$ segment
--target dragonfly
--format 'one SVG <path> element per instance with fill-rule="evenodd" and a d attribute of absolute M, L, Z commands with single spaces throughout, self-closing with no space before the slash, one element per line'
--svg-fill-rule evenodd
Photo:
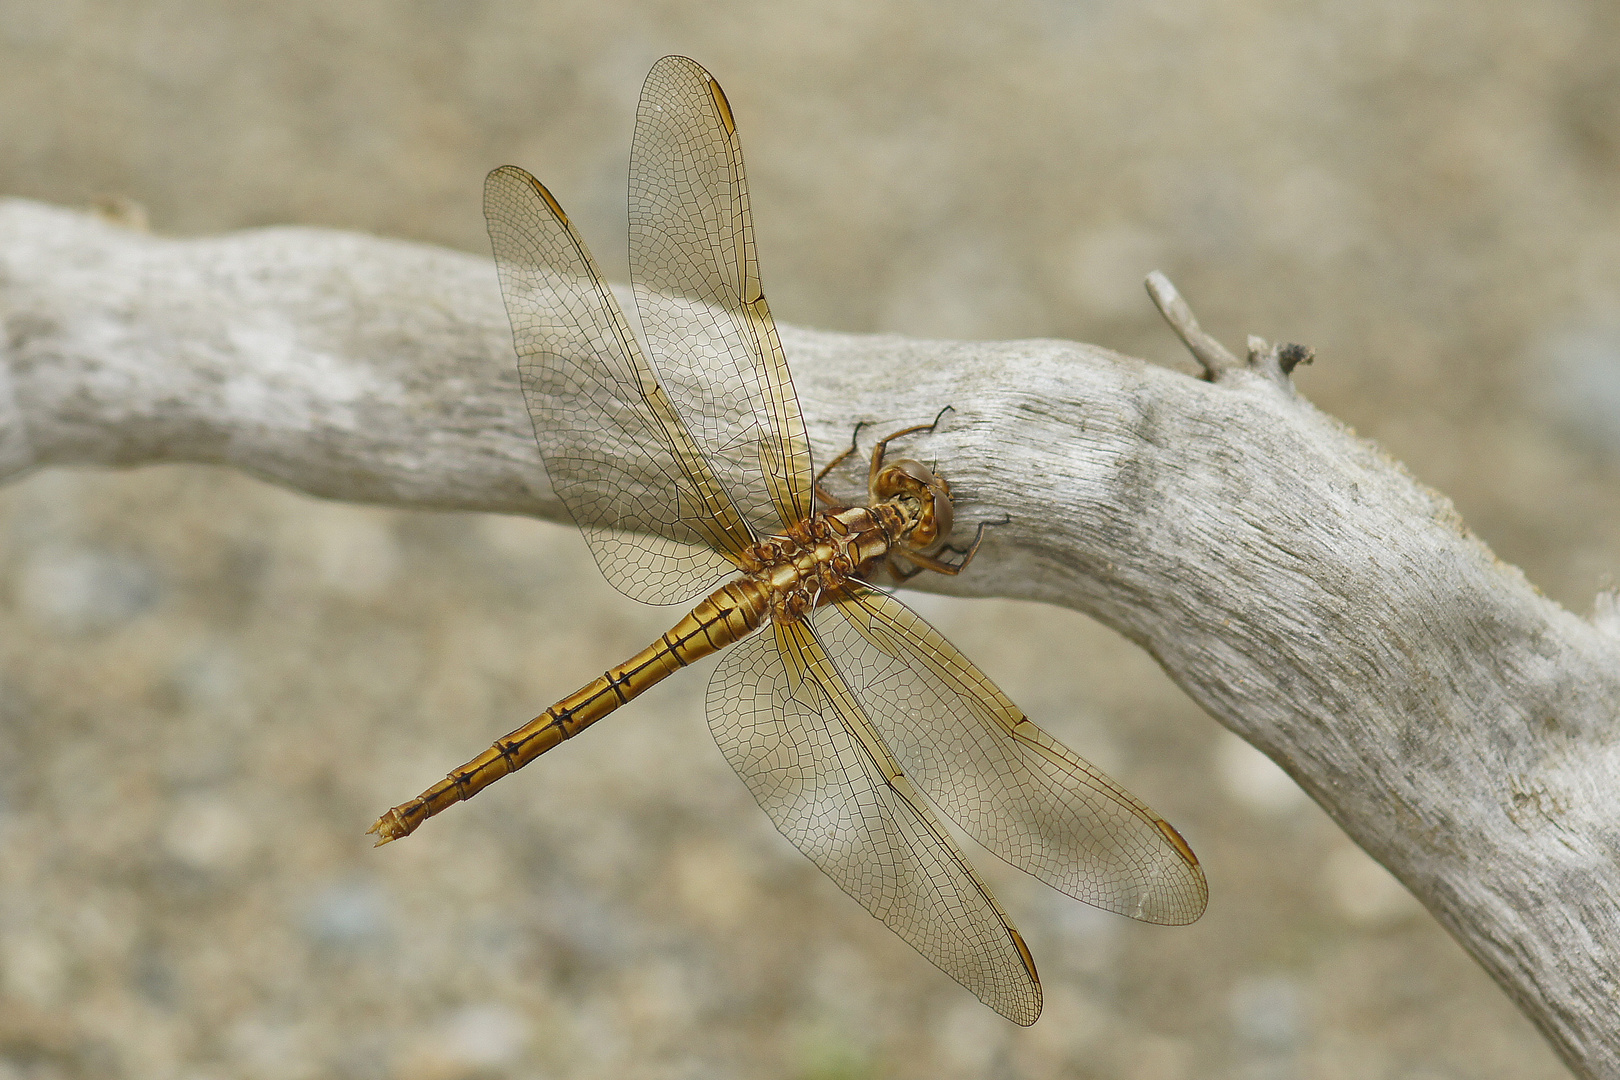
<path fill-rule="evenodd" d="M 871 579 L 886 569 L 899 581 L 924 571 L 958 575 L 970 564 L 986 533 L 981 523 L 966 548 L 947 547 L 954 525 L 951 485 L 937 469 L 887 453 L 892 441 L 931 433 L 941 418 L 878 439 L 868 461 L 866 502 L 844 502 L 827 491 L 825 477 L 857 451 L 854 443 L 818 472 L 786 358 L 763 294 L 737 126 L 722 88 L 696 61 L 671 55 L 652 67 L 639 102 L 630 165 L 630 265 L 644 348 L 567 214 L 542 183 L 515 165 L 494 169 L 485 182 L 485 213 L 514 339 L 522 388 L 546 471 L 610 584 L 639 602 L 697 604 L 655 643 L 549 708 L 372 825 L 378 845 L 394 840 L 575 735 L 681 668 L 720 652 L 707 692 L 707 721 L 722 753 L 780 832 L 851 897 L 981 1001 L 1017 1024 L 1033 1024 L 1041 1011 L 1041 986 L 1028 945 L 940 819 L 941 813 L 991 852 L 1075 899 L 1146 922 L 1176 925 L 1197 920 L 1208 901 L 1201 865 L 1179 833 L 1141 801 L 1036 725 L 941 633 Z"/>

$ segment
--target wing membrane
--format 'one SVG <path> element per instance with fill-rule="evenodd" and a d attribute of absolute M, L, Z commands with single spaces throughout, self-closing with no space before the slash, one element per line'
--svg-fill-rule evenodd
<path fill-rule="evenodd" d="M 1207 884 L 1192 852 L 1173 829 L 1144 804 L 1027 719 L 995 685 L 936 630 L 899 601 L 861 584 L 850 584 L 842 598 L 812 614 L 817 635 L 852 683 L 879 734 L 929 799 L 974 838 L 1002 858 L 1076 899 L 1147 922 L 1182 925 L 1198 918 L 1207 903 Z"/>
<path fill-rule="evenodd" d="M 810 515 L 811 461 L 808 439 L 788 367 L 761 287 L 740 144 L 728 104 L 718 84 L 701 66 L 681 56 L 660 59 L 647 76 L 639 107 L 630 168 L 630 265 L 644 331 L 665 385 L 744 516 L 759 533 L 774 533 Z"/>
<path fill-rule="evenodd" d="M 803 622 L 777 623 L 725 651 L 709 685 L 708 708 L 710 727 L 723 753 L 781 832 L 843 889 L 923 955 L 991 1007 L 1019 1024 L 1033 1023 L 1040 1010 L 1040 988 L 1029 953 L 1015 929 L 878 736 L 809 626 Z"/>
<path fill-rule="evenodd" d="M 676 603 L 703 593 L 736 568 L 734 557 L 755 539 L 656 378 L 582 240 L 551 194 L 527 172 L 509 165 L 491 172 L 485 185 L 485 212 L 519 360 L 520 379 L 541 453 L 555 491 L 574 517 L 608 581 L 632 598 L 652 603 Z"/>

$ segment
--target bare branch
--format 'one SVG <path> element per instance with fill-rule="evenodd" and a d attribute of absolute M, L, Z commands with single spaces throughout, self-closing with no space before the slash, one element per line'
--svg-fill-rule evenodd
<path fill-rule="evenodd" d="M 955 405 L 927 445 L 962 498 L 958 523 L 1009 519 L 989 532 L 971 573 L 930 583 L 937 590 L 1041 599 L 1087 612 L 1140 643 L 1210 713 L 1281 763 L 1362 846 L 1392 870 L 1491 973 L 1583 1077 L 1620 1076 L 1620 648 L 1620 617 L 1610 596 L 1587 621 L 1550 602 L 1467 531 L 1446 499 L 1416 483 L 1397 463 L 1292 393 L 1287 374 L 1309 351 L 1252 340 L 1246 364 L 1206 336 L 1166 278 L 1154 276 L 1149 291 L 1213 381 L 1200 381 L 1095 347 L 1065 342 L 951 343 L 782 329 L 819 458 L 845 447 L 856 422 L 919 423 Z M 516 386 L 508 329 L 488 259 L 373 238 L 308 229 L 276 229 L 191 241 L 155 239 L 71 212 L 13 200 L 0 204 L 0 476 L 53 464 L 226 463 L 329 498 L 566 518 L 547 487 Z"/>
<path fill-rule="evenodd" d="M 1165 274 L 1154 270 L 1147 277 L 1145 283 L 1148 292 L 1161 314 L 1202 366 L 1207 380 L 1214 381 L 1224 372 L 1241 368 L 1239 360 L 1217 340 L 1202 329 L 1189 306 Z"/>

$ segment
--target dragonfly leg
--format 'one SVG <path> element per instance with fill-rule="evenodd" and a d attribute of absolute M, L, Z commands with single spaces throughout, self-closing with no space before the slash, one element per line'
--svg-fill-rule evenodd
<path fill-rule="evenodd" d="M 857 452 L 859 432 L 869 422 L 861 421 L 855 425 L 850 446 L 839 454 L 816 474 L 813 481 L 815 495 L 835 509 L 845 508 L 845 504 L 827 493 L 822 486 L 822 480 L 835 468 Z"/>
<path fill-rule="evenodd" d="M 906 552 L 904 557 L 909 561 L 914 563 L 916 568 L 912 570 L 899 580 L 904 581 L 917 574 L 922 569 L 927 569 L 939 573 L 953 576 L 959 574 L 971 557 L 971 554 L 959 563 L 953 564 L 941 559 L 914 552 Z"/>
<path fill-rule="evenodd" d="M 815 496 L 824 503 L 827 510 L 832 511 L 847 509 L 847 505 L 817 484 L 814 489 Z"/>
<path fill-rule="evenodd" d="M 902 584 L 921 573 L 924 567 L 920 565 L 913 565 L 909 568 L 904 567 L 896 556 L 892 555 L 885 560 L 885 566 L 893 580 L 898 584 Z M 909 553 L 905 557 L 908 561 L 911 557 Z"/>
<path fill-rule="evenodd" d="M 973 542 L 966 550 L 947 546 L 940 550 L 962 555 L 961 559 L 953 564 L 940 558 L 909 551 L 904 552 L 903 557 L 918 567 L 953 576 L 961 573 L 977 553 L 984 537 L 985 530 L 992 525 L 1007 524 L 1011 517 L 1006 517 L 1000 522 L 979 522 Z M 914 576 L 917 571 L 913 570 L 907 577 Z"/>
<path fill-rule="evenodd" d="M 879 441 L 875 446 L 872 455 L 869 473 L 869 485 L 875 485 L 876 479 L 882 467 L 887 444 L 896 439 L 919 432 L 933 432 L 946 412 L 954 411 L 954 406 L 946 405 L 936 415 L 933 421 L 927 424 L 917 425 L 900 430 Z"/>

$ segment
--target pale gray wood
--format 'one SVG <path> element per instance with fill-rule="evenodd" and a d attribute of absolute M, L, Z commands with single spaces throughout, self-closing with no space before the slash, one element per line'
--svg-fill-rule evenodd
<path fill-rule="evenodd" d="M 847 444 L 855 420 L 916 424 L 950 403 L 956 410 L 916 453 L 941 464 L 959 494 L 958 523 L 999 519 L 970 575 L 918 579 L 939 591 L 1039 599 L 1087 612 L 1139 643 L 1210 714 L 1278 761 L 1366 850 L 1393 871 L 1500 983 L 1582 1077 L 1620 1076 L 1620 608 L 1605 595 L 1588 621 L 1548 600 L 1468 532 L 1448 500 L 1295 394 L 1284 370 L 1300 357 L 1253 339 L 1245 362 L 1205 336 L 1166 280 L 1150 290 L 1206 370 L 1201 380 L 1089 345 L 1057 341 L 955 343 L 781 329 L 819 460 Z M 186 241 L 159 239 L 71 211 L 15 200 L 0 205 L 0 477 L 48 465 L 218 462 L 334 499 L 568 518 L 547 487 L 517 388 L 509 334 L 490 259 L 365 236 L 290 227 Z"/>

